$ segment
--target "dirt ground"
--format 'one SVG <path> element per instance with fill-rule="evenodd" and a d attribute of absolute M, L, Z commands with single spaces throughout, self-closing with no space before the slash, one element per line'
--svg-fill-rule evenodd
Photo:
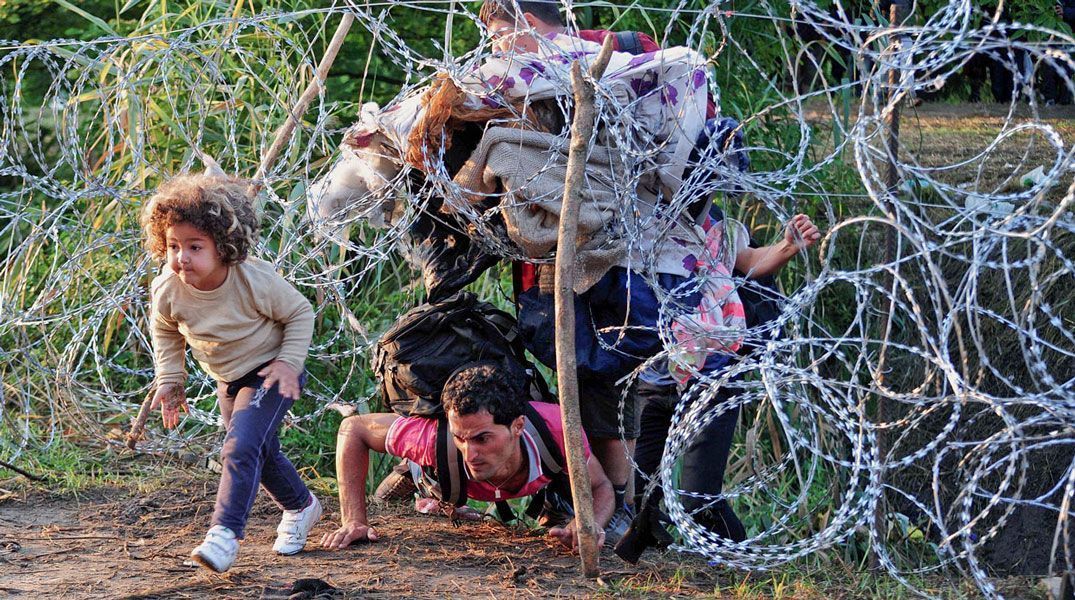
<path fill-rule="evenodd" d="M 403 507 L 389 507 L 373 514 L 382 541 L 335 552 L 321 550 L 312 542 L 297 557 L 279 557 L 270 550 L 280 512 L 263 494 L 259 495 L 237 563 L 226 575 L 217 575 L 190 563 L 186 557 L 205 533 L 213 505 L 215 478 L 209 473 L 179 478 L 148 494 L 125 488 L 101 488 L 66 497 L 29 493 L 0 501 L 0 597 L 30 598 L 44 594 L 56 598 L 286 598 L 297 579 L 317 578 L 338 589 L 334 597 L 363 598 L 513 598 L 517 597 L 578 598 L 611 592 L 617 581 L 638 577 L 649 582 L 648 590 L 663 596 L 691 596 L 713 591 L 718 582 L 714 569 L 699 569 L 686 579 L 680 567 L 686 558 L 679 555 L 659 568 L 660 555 L 651 553 L 635 568 L 605 551 L 601 583 L 579 577 L 579 560 L 536 532 L 507 528 L 495 522 L 454 526 L 445 518 L 421 516 Z M 317 538 L 340 521 L 335 498 L 323 498 L 327 513 L 314 532 Z"/>

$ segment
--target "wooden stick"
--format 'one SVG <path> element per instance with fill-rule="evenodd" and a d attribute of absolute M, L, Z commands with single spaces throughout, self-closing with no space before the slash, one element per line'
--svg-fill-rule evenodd
<path fill-rule="evenodd" d="M 157 388 L 154 384 L 148 392 L 141 406 L 138 414 L 127 437 L 127 447 L 132 450 L 135 450 L 137 441 L 141 438 L 146 423 L 151 412 L 150 408 Z"/>
<path fill-rule="evenodd" d="M 345 13 L 318 66 L 315 77 L 309 84 L 284 123 L 278 130 L 272 144 L 263 157 L 253 179 L 255 193 L 264 186 L 264 177 L 276 161 L 287 142 L 289 141 L 296 126 L 312 100 L 319 92 L 354 20 L 354 15 L 349 12 Z"/>
<path fill-rule="evenodd" d="M 47 480 L 44 477 L 38 476 L 4 461 L 0 461 L 0 467 L 9 470 L 25 477 L 33 481 L 42 482 Z"/>
<path fill-rule="evenodd" d="M 565 445 L 576 520 L 576 530 L 584 576 L 594 578 L 599 575 L 599 549 L 597 545 L 598 528 L 594 521 L 591 484 L 582 450 L 582 431 L 579 405 L 575 339 L 574 285 L 577 231 L 585 169 L 595 123 L 594 84 L 605 72 L 612 50 L 612 36 L 608 36 L 590 69 L 591 80 L 584 79 L 579 61 L 572 64 L 572 80 L 575 102 L 575 114 L 573 119 L 559 229 L 555 271 L 555 343 L 560 406 L 564 429 Z"/>

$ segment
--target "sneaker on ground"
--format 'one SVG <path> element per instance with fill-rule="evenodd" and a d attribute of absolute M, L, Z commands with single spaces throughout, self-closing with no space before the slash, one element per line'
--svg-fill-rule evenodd
<path fill-rule="evenodd" d="M 400 463 L 396 465 L 388 475 L 383 479 L 374 492 L 372 499 L 378 502 L 389 502 L 413 499 L 417 488 L 410 470 L 410 462 L 404 458 Z"/>
<path fill-rule="evenodd" d="M 633 512 L 626 504 L 624 506 L 616 510 L 605 529 L 605 546 L 610 547 L 614 547 L 623 537 L 631 523 L 634 517 Z"/>
<path fill-rule="evenodd" d="M 239 547 L 239 543 L 233 531 L 226 527 L 218 525 L 212 527 L 207 533 L 203 542 L 191 552 L 191 558 L 203 566 L 221 574 L 228 570 L 236 559 Z"/>
<path fill-rule="evenodd" d="M 299 510 L 285 510 L 282 518 L 277 528 L 278 535 L 273 546 L 274 551 L 282 555 L 293 555 L 301 551 L 306 543 L 309 533 L 322 516 L 322 508 L 317 498 L 311 494 L 311 502 L 306 508 Z"/>

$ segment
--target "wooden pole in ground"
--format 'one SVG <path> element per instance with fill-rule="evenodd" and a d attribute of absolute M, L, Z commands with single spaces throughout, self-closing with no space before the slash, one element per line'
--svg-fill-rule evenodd
<path fill-rule="evenodd" d="M 579 547 L 584 576 L 593 578 L 599 575 L 598 527 L 594 521 L 591 484 L 582 450 L 582 431 L 579 405 L 575 339 L 574 280 L 576 257 L 576 240 L 585 169 L 596 118 L 594 104 L 594 82 L 602 76 L 611 56 L 612 36 L 608 36 L 590 69 L 590 80 L 584 79 L 579 61 L 573 63 L 571 72 L 575 104 L 559 227 L 555 274 L 555 339 L 559 400 L 564 429 L 565 445 L 574 506 Z"/>
<path fill-rule="evenodd" d="M 276 161 L 284 147 L 290 139 L 294 130 L 311 101 L 319 92 L 354 20 L 354 13 L 345 13 L 318 66 L 314 78 L 309 84 L 289 114 L 287 120 L 277 131 L 274 141 L 265 154 L 253 178 L 255 192 L 261 189 L 264 184 L 263 179 Z"/>
<path fill-rule="evenodd" d="M 896 199 L 899 189 L 898 159 L 901 104 L 898 87 L 901 75 L 899 67 L 894 63 L 907 48 L 898 47 L 899 42 L 896 38 L 896 29 L 903 26 L 910 15 L 910 9 L 905 0 L 894 0 L 890 7 L 890 25 L 893 30 L 888 43 L 893 50 L 889 57 L 888 89 L 887 103 L 890 109 L 885 118 L 887 166 L 886 179 L 886 210 L 893 218 L 896 213 Z M 893 326 L 896 292 L 896 277 L 889 273 L 885 287 L 889 288 L 888 303 L 882 341 L 879 351 L 877 371 L 874 376 L 878 388 L 884 386 L 887 352 Z M 881 496 L 878 500 L 873 517 L 875 534 L 880 537 L 873 543 L 884 544 L 885 524 L 885 499 L 882 487 Z M 893 269 L 897 269 L 897 244 L 895 227 L 886 229 L 884 261 Z M 874 423 L 888 422 L 889 411 L 881 396 L 878 396 Z M 877 430 L 877 457 L 882 460 L 887 450 L 885 431 Z M 881 567 L 876 548 L 872 546 L 870 554 L 870 568 L 876 570 Z M 882 470 L 882 485 L 886 473 Z"/>

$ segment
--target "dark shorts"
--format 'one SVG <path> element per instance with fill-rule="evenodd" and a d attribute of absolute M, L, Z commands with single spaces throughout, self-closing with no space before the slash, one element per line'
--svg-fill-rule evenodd
<path fill-rule="evenodd" d="M 636 439 L 640 433 L 636 394 L 628 395 L 623 412 L 623 432 L 620 431 L 620 400 L 623 389 L 614 383 L 629 374 L 645 361 L 663 350 L 663 342 L 657 332 L 661 305 L 656 293 L 642 277 L 621 267 L 614 267 L 590 289 L 574 297 L 575 311 L 576 362 L 578 370 L 581 414 L 585 431 L 589 437 Z M 543 364 L 555 370 L 554 294 L 541 293 L 536 284 L 518 295 L 519 328 L 524 345 Z M 656 282 L 666 290 L 675 289 L 686 281 L 685 277 L 660 273 Z M 700 295 L 695 291 L 677 299 L 681 308 L 697 306 Z M 726 357 L 720 357 L 720 368 L 726 363 Z"/>
<path fill-rule="evenodd" d="M 584 377 L 580 373 L 579 382 L 579 403 L 583 428 L 588 437 L 602 439 L 617 439 L 622 437 L 628 440 L 638 439 L 639 433 L 639 420 L 636 394 L 631 391 L 625 400 L 622 412 L 622 424 L 623 430 L 621 434 L 620 404 L 623 388 L 601 378 Z"/>

